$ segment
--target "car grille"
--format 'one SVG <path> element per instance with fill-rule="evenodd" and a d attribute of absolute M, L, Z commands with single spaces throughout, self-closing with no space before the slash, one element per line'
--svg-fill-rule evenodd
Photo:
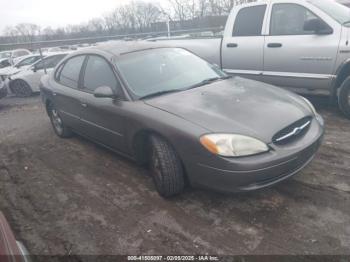
<path fill-rule="evenodd" d="M 281 145 L 285 145 L 294 141 L 300 138 L 306 134 L 310 127 L 311 126 L 312 118 L 313 117 L 309 116 L 301 119 L 289 126 L 280 131 L 275 135 L 274 136 L 272 140 L 274 144 Z"/>

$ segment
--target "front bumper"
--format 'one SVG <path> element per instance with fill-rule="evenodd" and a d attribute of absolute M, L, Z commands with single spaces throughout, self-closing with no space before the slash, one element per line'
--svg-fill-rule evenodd
<path fill-rule="evenodd" d="M 306 167 L 312 161 L 322 142 L 324 131 L 322 118 L 320 118 L 321 122 L 314 120 L 312 126 L 307 134 L 301 140 L 294 144 L 287 147 L 275 147 L 273 151 L 268 153 L 250 157 L 240 158 L 222 158 L 204 163 L 199 161 L 195 164 L 187 166 L 190 183 L 195 187 L 206 188 L 221 192 L 243 192 L 256 190 L 271 186 L 283 181 L 295 175 Z"/>

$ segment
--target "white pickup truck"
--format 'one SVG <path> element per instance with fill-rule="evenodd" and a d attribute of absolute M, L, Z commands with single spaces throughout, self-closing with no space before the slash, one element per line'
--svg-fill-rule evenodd
<path fill-rule="evenodd" d="M 223 38 L 208 39 L 165 40 L 167 45 L 186 48 L 212 63 L 219 65 L 227 73 L 254 79 L 276 85 L 303 94 L 316 94 L 329 95 L 333 101 L 338 101 L 341 111 L 350 119 L 350 9 L 331 0 L 270 0 L 241 5 L 233 8 L 228 19 Z"/>

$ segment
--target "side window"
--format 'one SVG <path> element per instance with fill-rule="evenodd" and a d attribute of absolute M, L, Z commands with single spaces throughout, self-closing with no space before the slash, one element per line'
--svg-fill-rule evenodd
<path fill-rule="evenodd" d="M 101 57 L 97 56 L 90 56 L 87 63 L 84 76 L 84 88 L 88 90 L 93 92 L 97 88 L 102 86 L 106 86 L 110 87 L 115 90 L 118 86 L 118 82 L 113 71 L 111 67 L 106 60 Z"/>
<path fill-rule="evenodd" d="M 40 59 L 40 56 L 33 56 L 35 57 L 30 57 L 23 60 L 15 66 L 20 67 L 30 65 L 34 63 Z"/>
<path fill-rule="evenodd" d="M 247 7 L 240 10 L 237 15 L 235 20 L 232 37 L 233 36 L 260 36 L 262 32 L 262 28 L 266 10 L 266 5 L 259 5 L 257 6 Z"/>
<path fill-rule="evenodd" d="M 16 58 L 20 56 L 19 51 L 15 51 L 14 53 L 13 51 L 12 58 Z"/>
<path fill-rule="evenodd" d="M 24 56 L 29 54 L 25 51 L 19 51 L 18 54 L 18 56 Z"/>
<path fill-rule="evenodd" d="M 274 4 L 272 10 L 270 30 L 270 35 L 300 35 L 315 34 L 311 31 L 304 31 L 304 25 L 307 20 L 314 19 L 318 18 L 310 11 L 304 7 L 296 4 Z"/>
<path fill-rule="evenodd" d="M 59 62 L 66 56 L 64 53 L 63 55 L 59 55 L 52 57 L 53 58 L 48 61 L 47 62 L 46 66 L 48 67 L 46 68 L 52 68 L 56 67 Z"/>
<path fill-rule="evenodd" d="M 60 73 L 58 81 L 63 85 L 73 88 L 78 88 L 79 79 L 80 75 L 81 68 L 83 64 L 85 57 L 86 56 L 78 56 L 70 59 L 66 62 Z"/>
<path fill-rule="evenodd" d="M 35 68 L 36 70 L 40 70 L 44 69 L 44 64 L 47 69 L 53 68 L 67 55 L 56 55 L 58 56 L 53 56 L 45 58 L 42 61 L 35 64 Z"/>
<path fill-rule="evenodd" d="M 1 61 L 0 66 L 0 68 L 11 66 L 11 64 L 8 60 L 8 59 Z"/>

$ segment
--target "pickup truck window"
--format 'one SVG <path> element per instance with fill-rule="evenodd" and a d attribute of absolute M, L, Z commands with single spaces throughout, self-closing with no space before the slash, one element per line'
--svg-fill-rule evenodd
<path fill-rule="evenodd" d="M 300 5 L 296 4 L 291 4 L 274 4 L 272 10 L 270 30 L 270 35 L 303 35 L 314 34 L 314 31 L 304 31 L 304 25 L 307 20 L 315 19 L 319 18 L 310 11 L 304 7 Z"/>
<path fill-rule="evenodd" d="M 233 32 L 232 36 L 260 36 L 262 33 L 263 20 L 264 20 L 266 9 L 266 5 L 257 5 L 259 6 L 255 6 L 243 8 L 239 11 L 236 17 L 234 25 Z"/>
<path fill-rule="evenodd" d="M 350 12 L 349 8 L 345 6 L 334 1 L 324 0 L 310 0 L 309 2 L 320 9 L 324 12 L 330 16 L 335 20 L 342 24 L 347 22 L 350 21 Z M 349 24 L 345 25 L 349 27 Z"/>

